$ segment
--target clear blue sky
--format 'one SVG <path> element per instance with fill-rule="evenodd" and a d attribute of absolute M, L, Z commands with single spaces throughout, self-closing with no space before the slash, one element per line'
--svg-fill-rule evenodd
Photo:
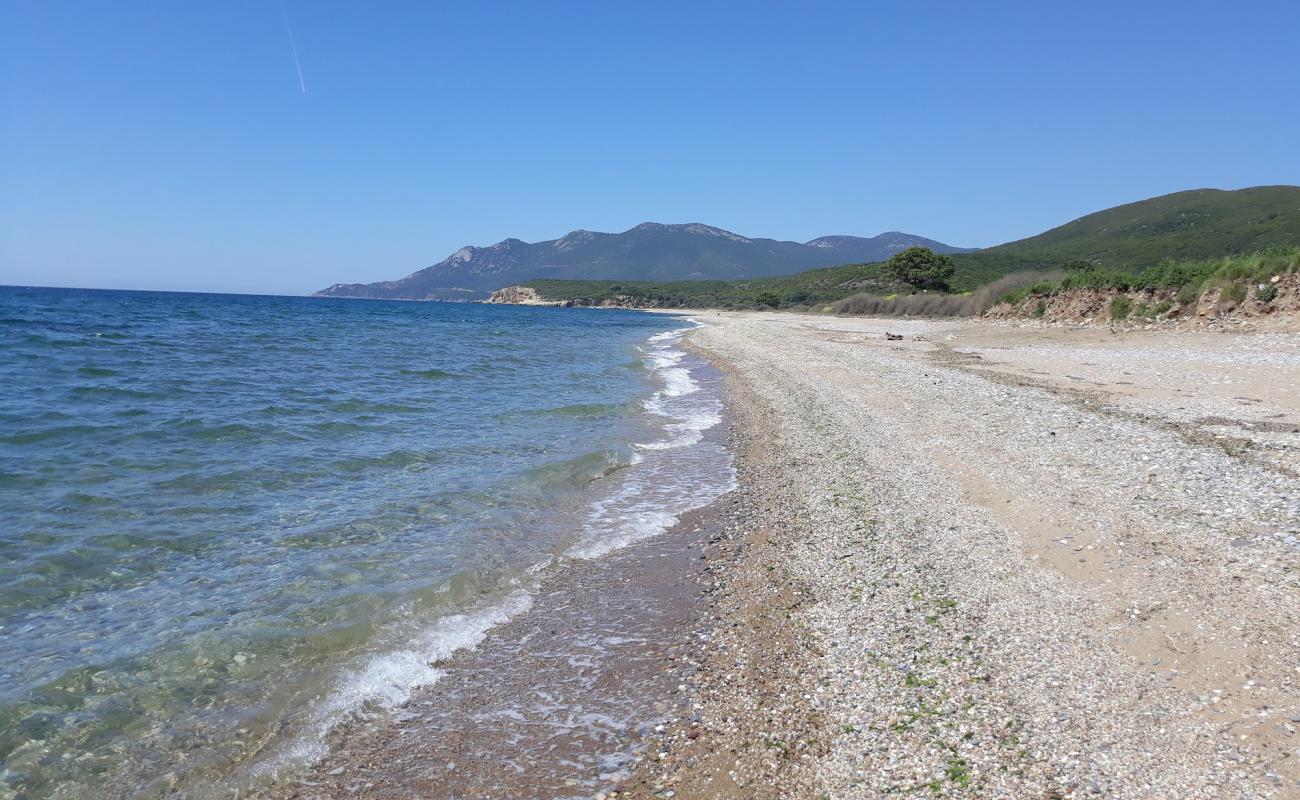
<path fill-rule="evenodd" d="M 381 3 L 285 1 L 307 90 L 302 93 L 280 2 L 1 1 L 0 283 L 302 293 L 336 282 L 395 278 L 442 259 L 461 245 L 552 238 L 576 228 L 619 231 L 643 221 L 701 221 L 749 235 L 790 239 L 902 229 L 964 246 L 986 246 L 1036 233 L 1093 210 L 1179 189 L 1300 182 L 1300 3 L 1291 2 L 954 3 Z"/>

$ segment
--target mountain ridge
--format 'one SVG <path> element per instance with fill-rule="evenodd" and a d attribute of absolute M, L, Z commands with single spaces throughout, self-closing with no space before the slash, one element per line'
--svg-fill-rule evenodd
<path fill-rule="evenodd" d="M 988 248 L 953 255 L 954 273 L 948 284 L 954 292 L 972 292 L 1018 272 L 1036 282 L 1038 273 L 1086 264 L 1105 270 L 1134 273 L 1172 259 L 1184 264 L 1280 248 L 1300 247 L 1300 186 L 1277 185 L 1228 190 L 1196 189 L 1162 195 L 1090 213 L 1037 235 Z M 532 282 L 521 287 L 533 291 L 538 302 L 586 304 L 631 303 L 639 307 L 740 308 L 809 306 L 819 307 L 858 293 L 888 295 L 912 290 L 881 275 L 880 263 L 848 263 L 782 276 L 738 281 L 648 282 L 573 280 Z"/>
<path fill-rule="evenodd" d="M 801 270 L 863 260 L 879 261 L 914 244 L 947 253 L 972 252 L 967 248 L 954 247 L 939 241 L 899 231 L 889 231 L 873 237 L 839 235 L 823 236 L 803 243 L 757 237 L 753 238 L 699 222 L 665 223 L 646 221 L 620 233 L 576 229 L 558 238 L 531 243 L 512 237 L 488 246 L 465 245 L 443 260 L 396 280 L 367 283 L 339 283 L 317 292 L 312 296 L 400 299 L 477 300 L 504 286 L 540 279 L 708 280 L 771 277 Z"/>

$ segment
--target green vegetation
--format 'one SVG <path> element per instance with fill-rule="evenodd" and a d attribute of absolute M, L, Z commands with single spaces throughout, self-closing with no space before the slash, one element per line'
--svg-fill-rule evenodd
<path fill-rule="evenodd" d="M 969 785 L 971 781 L 968 762 L 964 759 L 959 757 L 954 757 L 949 760 L 945 772 L 945 776 L 951 781 L 963 787 Z"/>
<path fill-rule="evenodd" d="M 1234 304 L 1238 304 L 1244 301 L 1247 295 L 1247 287 L 1241 283 L 1232 283 L 1222 287 L 1219 298 L 1221 302 L 1230 302 Z"/>
<path fill-rule="evenodd" d="M 1276 288 L 1269 282 L 1272 276 L 1300 271 L 1300 247 L 1274 247 L 1251 254 L 1205 260 L 1165 261 L 1147 269 L 1132 271 L 1094 267 L 1088 270 L 1071 272 L 1059 281 L 1042 282 L 1002 295 L 1003 302 L 1019 304 L 1029 297 L 1046 297 L 1065 290 L 1082 289 L 1150 292 L 1174 291 L 1174 301 L 1164 300 L 1147 307 L 1139 316 L 1154 316 L 1170 311 L 1174 302 L 1185 305 L 1193 304 L 1207 291 L 1219 288 L 1221 300 L 1239 303 L 1245 300 L 1249 285 L 1265 285 L 1265 290 L 1257 290 L 1256 296 L 1265 303 L 1276 297 Z M 1111 306 L 1111 318 L 1118 319 L 1126 318 L 1133 309 L 1127 298 L 1116 297 Z"/>
<path fill-rule="evenodd" d="M 558 301 L 583 300 L 596 304 L 626 295 L 641 304 L 672 308 L 807 308 L 845 313 L 961 315 L 979 313 L 989 306 L 969 299 L 1007 276 L 1017 276 L 999 284 L 996 296 L 1018 303 L 1031 296 L 1045 296 L 1061 289 L 1175 290 L 1181 304 L 1193 303 L 1205 288 L 1266 281 L 1265 272 L 1293 271 L 1272 266 L 1300 245 L 1300 186 L 1270 186 L 1231 191 L 1201 190 L 1175 193 L 1095 213 L 1030 238 L 979 251 L 934 257 L 946 262 L 937 274 L 902 267 L 896 262 L 855 264 L 817 269 L 782 277 L 721 281 L 663 281 L 538 280 L 526 283 L 544 297 Z M 930 291 L 942 281 L 948 291 Z M 1036 280 L 1025 280 L 1023 273 L 1037 274 Z M 1063 271 L 1060 281 L 1046 274 Z"/>
<path fill-rule="evenodd" d="M 1084 260 L 1095 267 L 1125 267 L 1137 270 L 1165 259 L 1202 260 L 1282 246 L 1300 245 L 1300 186 L 1263 186 L 1231 191 L 1207 189 L 1178 192 L 1093 213 L 1033 237 L 1001 245 L 986 251 L 1037 259 L 1057 264 Z"/>
<path fill-rule="evenodd" d="M 1132 301 L 1124 295 L 1120 295 L 1113 298 L 1109 307 L 1109 315 L 1112 320 L 1122 320 L 1128 317 L 1133 307 Z"/>
<path fill-rule="evenodd" d="M 908 297 L 927 302 L 945 302 L 960 310 L 919 310 L 899 313 L 964 314 L 971 304 L 966 301 L 972 294 L 1004 277 L 1005 273 L 986 268 L 986 263 L 969 261 L 979 253 L 952 255 L 956 269 L 951 284 L 952 293 L 926 291 L 909 295 L 913 287 L 891 283 L 880 276 L 881 264 L 864 264 L 818 269 L 790 276 L 736 281 L 685 281 L 659 282 L 539 280 L 525 284 L 547 299 L 561 302 L 575 300 L 597 305 L 621 297 L 631 298 L 642 304 L 665 308 L 717 308 L 721 309 L 802 308 L 824 311 L 838 301 L 869 293 L 876 299 L 907 301 Z M 1039 280 L 1046 265 L 1034 263 L 1027 266 Z M 833 307 L 834 313 L 865 313 Z M 1011 281 L 1019 285 L 1025 279 L 1017 276 Z"/>
<path fill-rule="evenodd" d="M 927 248 L 918 246 L 908 248 L 894 255 L 880 267 L 880 277 L 891 282 L 904 284 L 921 289 L 946 289 L 955 271 L 953 259 L 948 256 L 937 254 Z"/>

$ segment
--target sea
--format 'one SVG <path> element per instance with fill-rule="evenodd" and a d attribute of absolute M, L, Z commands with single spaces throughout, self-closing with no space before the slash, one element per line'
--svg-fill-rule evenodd
<path fill-rule="evenodd" d="M 692 319 L 633 311 L 337 299 L 0 287 L 0 798 L 234 798 L 326 758 L 339 729 L 392 711 L 447 677 L 453 655 L 473 651 L 509 621 L 530 614 L 539 589 L 572 565 L 603 559 L 669 530 L 683 514 L 713 502 L 735 486 L 730 457 L 715 430 L 723 418 L 720 381 L 705 378 L 709 366 L 679 345 Z"/>

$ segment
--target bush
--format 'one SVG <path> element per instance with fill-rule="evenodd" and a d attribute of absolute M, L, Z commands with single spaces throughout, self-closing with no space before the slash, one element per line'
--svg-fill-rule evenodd
<path fill-rule="evenodd" d="M 1128 297 L 1121 295 L 1112 299 L 1109 308 L 1109 314 L 1111 319 L 1116 321 L 1124 319 L 1128 317 L 1132 309 L 1132 302 Z"/>
<path fill-rule="evenodd" d="M 1029 294 L 1029 288 L 1025 287 L 1005 294 L 1000 298 L 999 302 L 1008 304 L 1013 306 L 1017 306 L 1025 300 L 1026 300 Z"/>
<path fill-rule="evenodd" d="M 1276 299 L 1278 293 L 1278 289 L 1276 285 L 1272 283 L 1261 284 L 1257 289 L 1254 297 L 1258 302 L 1269 303 Z"/>
<path fill-rule="evenodd" d="M 1067 290 L 1072 289 L 1092 289 L 1097 290 L 1116 289 L 1122 291 L 1127 291 L 1132 288 L 1133 275 L 1129 273 L 1095 268 L 1086 271 L 1071 273 L 1065 279 L 1061 281 L 1060 288 Z"/>
<path fill-rule="evenodd" d="M 1044 300 L 1040 300 L 1035 307 L 1034 311 L 1034 315 L 1036 318 L 1040 318 L 1044 317 L 1047 309 L 1047 304 Z"/>
<path fill-rule="evenodd" d="M 1195 305 L 1199 300 L 1202 293 L 1199 284 L 1188 284 L 1181 287 L 1178 291 L 1175 298 L 1179 304 L 1188 306 Z"/>

